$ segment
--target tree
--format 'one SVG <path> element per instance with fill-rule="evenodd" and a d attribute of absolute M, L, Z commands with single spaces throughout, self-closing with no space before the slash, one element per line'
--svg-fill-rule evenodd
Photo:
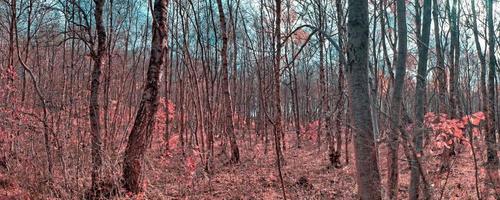
<path fill-rule="evenodd" d="M 139 193 L 144 190 L 141 178 L 143 172 L 142 161 L 150 138 L 153 130 L 155 120 L 154 119 L 158 105 L 158 94 L 159 88 L 158 83 L 160 71 L 164 66 L 167 50 L 167 12 L 169 0 L 155 0 L 153 12 L 153 35 L 151 43 L 151 52 L 148 71 L 147 72 L 147 81 L 145 85 L 140 103 L 131 132 L 129 136 L 124 158 L 123 171 L 124 186 L 126 190 L 135 193 Z"/>
<path fill-rule="evenodd" d="M 439 26 L 439 5 L 436 0 L 433 0 L 432 4 L 432 15 L 434 27 L 434 35 L 436 50 L 437 77 L 436 75 L 437 80 L 439 101 L 438 105 L 438 109 L 439 113 L 447 113 L 447 107 L 445 103 L 445 99 L 447 95 L 447 82 L 446 69 L 444 64 L 444 60 L 441 41 L 441 34 Z"/>
<path fill-rule="evenodd" d="M 488 64 L 489 68 L 488 81 L 488 113 L 487 132 L 485 138 L 486 143 L 487 147 L 487 156 L 486 167 L 488 175 L 487 181 L 489 182 L 489 187 L 492 188 L 495 195 L 497 199 L 500 198 L 500 189 L 498 184 L 500 184 L 499 176 L 498 172 L 499 160 L 497 153 L 496 146 L 497 134 L 496 125 L 496 106 L 495 99 L 497 90 L 495 84 L 496 69 L 495 46 L 495 37 L 493 21 L 493 0 L 487 0 L 486 4 L 487 14 L 488 40 L 488 57 L 489 55 Z"/>
<path fill-rule="evenodd" d="M 286 199 L 285 189 L 284 184 L 283 178 L 281 170 L 281 165 L 284 160 L 281 149 L 282 123 L 282 117 L 280 89 L 280 83 L 281 85 L 280 76 L 281 52 L 282 45 L 281 40 L 281 0 L 276 0 L 275 23 L 274 36 L 274 42 L 273 47 L 275 47 L 274 56 L 273 76 L 274 90 L 273 92 L 274 98 L 275 115 L 274 120 L 274 131 L 276 159 L 276 164 L 281 184 L 283 194 L 283 198 Z"/>
<path fill-rule="evenodd" d="M 406 6 L 404 0 L 396 0 L 397 8 L 398 45 L 398 51 L 396 64 L 397 66 L 393 92 L 392 97 L 391 119 L 392 131 L 393 131 L 389 136 L 389 143 L 390 147 L 388 155 L 389 164 L 388 165 L 389 174 L 388 181 L 389 199 L 397 199 L 399 170 L 398 163 L 399 135 L 398 127 L 400 126 L 400 120 L 402 103 L 402 99 L 404 87 L 404 82 L 406 71 L 407 49 L 407 36 L 406 13 Z"/>
<path fill-rule="evenodd" d="M 89 118 L 91 127 L 92 147 L 91 156 L 92 154 L 91 190 L 93 191 L 97 191 L 100 180 L 100 176 L 102 164 L 102 145 L 100 121 L 99 93 L 101 73 L 101 69 L 103 65 L 106 48 L 106 31 L 103 22 L 103 9 L 105 0 L 94 0 L 95 6 L 95 10 L 94 14 L 97 36 L 97 49 L 93 57 L 94 65 L 91 77 L 89 112 Z"/>
<path fill-rule="evenodd" d="M 335 2 L 336 6 L 337 18 L 338 40 L 338 44 L 341 50 L 339 51 L 340 57 L 339 55 L 338 84 L 338 98 L 336 106 L 339 110 L 335 119 L 336 127 L 336 131 L 335 135 L 336 145 L 335 152 L 330 152 L 330 163 L 335 166 L 340 164 L 340 159 L 342 147 L 342 119 L 344 115 L 344 87 L 345 82 L 344 77 L 344 68 L 346 65 L 344 48 L 345 34 L 345 21 L 343 11 L 343 4 L 342 0 L 336 0 Z M 347 138 L 343 138 L 345 139 L 347 145 Z M 349 156 L 345 154 L 346 158 Z M 333 137 L 330 139 L 333 140 Z M 330 149 L 333 150 L 334 148 Z"/>
<path fill-rule="evenodd" d="M 351 113 L 353 121 L 354 141 L 355 155 L 357 175 L 358 192 L 360 199 L 365 200 L 372 199 L 377 200 L 381 199 L 380 177 L 377 158 L 377 150 L 375 146 L 373 134 L 373 126 L 371 116 L 371 112 L 370 99 L 368 87 L 368 35 L 369 31 L 368 12 L 368 0 L 348 0 L 348 43 L 347 60 L 351 106 Z"/>
<path fill-rule="evenodd" d="M 326 78 L 325 67 L 325 37 L 324 33 L 326 29 L 325 24 L 326 26 L 326 10 L 325 6 L 323 6 L 321 1 L 317 1 L 317 18 L 319 25 L 320 32 L 318 33 L 319 47 L 319 76 L 320 100 L 318 126 L 318 133 L 317 137 L 318 141 L 318 150 L 321 147 L 322 123 L 324 123 L 327 134 L 327 138 L 331 139 L 332 135 L 329 127 L 331 123 L 330 120 L 330 104 L 328 98 Z M 328 149 L 333 149 L 334 145 L 330 144 Z"/>
<path fill-rule="evenodd" d="M 239 149 L 237 144 L 236 137 L 234 131 L 233 113 L 232 104 L 231 98 L 229 90 L 228 60 L 227 55 L 228 42 L 228 38 L 226 28 L 226 22 L 223 7 L 222 0 L 217 0 L 217 6 L 218 10 L 220 27 L 221 28 L 222 42 L 221 56 L 222 64 L 222 86 L 224 102 L 225 121 L 224 125 L 225 131 L 229 138 L 231 147 L 231 163 L 238 163 L 240 160 Z"/>
<path fill-rule="evenodd" d="M 459 20 L 458 16 L 459 8 L 459 4 L 458 0 L 453 0 L 451 7 L 451 11 L 449 11 L 449 0 L 447 0 L 447 7 L 449 12 L 448 15 L 451 35 L 450 39 L 449 62 L 449 100 L 449 110 L 451 118 L 456 118 L 461 115 L 460 105 L 458 97 L 459 87 L 460 64 L 459 60 L 460 60 Z M 451 157 L 454 153 L 454 144 L 452 144 L 451 148 L 447 148 L 443 151 L 442 156 L 442 162 L 440 171 L 443 172 L 450 170 Z"/>
<path fill-rule="evenodd" d="M 415 150 L 418 154 L 422 154 L 423 142 L 424 119 L 425 109 L 426 85 L 427 71 L 427 67 L 429 44 L 430 31 L 431 17 L 431 0 L 425 0 L 423 7 L 423 16 L 422 33 L 417 36 L 418 40 L 417 44 L 418 48 L 417 82 L 415 96 L 416 100 L 415 105 L 416 125 L 417 129 L 415 129 L 414 134 L 414 138 L 413 142 L 414 144 Z M 417 165 L 416 158 L 411 158 L 411 170 L 410 193 L 410 199 L 416 200 L 419 199 L 418 190 L 420 183 L 420 172 Z M 429 198 L 428 196 L 423 198 Z"/>
<path fill-rule="evenodd" d="M 9 39 L 8 56 L 8 61 L 7 68 L 6 70 L 10 72 L 8 79 L 8 84 L 13 84 L 14 80 L 14 78 L 12 72 L 14 69 L 15 43 L 14 39 L 17 31 L 16 29 L 17 25 L 17 15 L 16 0 L 11 0 L 10 2 L 6 1 L 5 1 L 7 5 L 8 3 L 10 15 L 9 18 L 10 18 L 9 25 Z M 6 101 L 7 101 L 11 100 L 9 99 L 11 95 L 11 91 L 8 91 L 7 95 L 6 96 Z"/>
<path fill-rule="evenodd" d="M 459 104 L 458 95 L 458 80 L 460 72 L 459 67 L 460 63 L 459 62 L 460 55 L 459 30 L 459 20 L 458 16 L 459 8 L 459 0 L 452 0 L 451 10 L 449 14 L 450 32 L 451 32 L 449 57 L 450 73 L 449 81 L 450 91 L 450 101 L 449 99 L 450 107 L 450 116 L 454 118 L 460 116 Z M 450 0 L 446 0 L 448 5 Z M 447 169 L 449 166 L 443 166 Z"/>
<path fill-rule="evenodd" d="M 485 113 L 487 113 L 488 105 L 487 91 L 486 82 L 486 60 L 482 50 L 481 47 L 479 39 L 479 33 L 477 23 L 477 13 L 475 5 L 476 4 L 475 0 L 471 0 L 472 19 L 473 33 L 476 50 L 480 63 L 481 68 L 480 81 L 482 100 L 482 108 Z"/>

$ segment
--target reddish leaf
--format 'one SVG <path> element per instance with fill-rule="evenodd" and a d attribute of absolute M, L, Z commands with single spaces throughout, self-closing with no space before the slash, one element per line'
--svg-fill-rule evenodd
<path fill-rule="evenodd" d="M 480 130 L 478 128 L 474 127 L 472 130 L 473 135 L 475 136 L 479 136 L 480 134 Z"/>
<path fill-rule="evenodd" d="M 452 128 L 454 129 L 453 132 L 453 136 L 458 137 L 456 138 L 461 138 L 463 137 L 463 133 L 462 129 L 456 127 Z"/>
<path fill-rule="evenodd" d="M 473 125 L 478 126 L 479 125 L 481 120 L 478 118 L 473 116 L 473 117 L 470 118 L 470 123 Z"/>
<path fill-rule="evenodd" d="M 477 112 L 471 115 L 473 115 L 473 116 L 481 120 L 485 120 L 486 118 L 484 113 L 480 111 L 481 112 Z"/>

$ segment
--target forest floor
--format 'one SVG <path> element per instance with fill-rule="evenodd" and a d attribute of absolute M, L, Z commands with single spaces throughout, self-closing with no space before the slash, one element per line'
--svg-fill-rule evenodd
<path fill-rule="evenodd" d="M 229 158 L 221 154 L 214 159 L 214 173 L 210 176 L 199 173 L 203 167 L 200 163 L 200 159 L 195 159 L 196 171 L 190 173 L 190 166 L 193 162 L 185 162 L 182 155 L 178 150 L 167 158 L 158 153 L 162 151 L 151 151 L 152 162 L 155 167 L 151 169 L 149 177 L 159 177 L 149 181 L 147 196 L 152 199 L 283 199 L 281 185 L 275 162 L 275 154 L 272 137 L 270 137 L 267 155 L 265 155 L 263 142 L 259 141 L 255 144 L 250 144 L 248 138 L 239 142 L 241 159 L 240 164 L 228 164 Z M 282 170 L 287 199 L 358 199 L 357 194 L 354 158 L 352 145 L 349 146 L 349 164 L 346 165 L 344 154 L 342 156 L 342 166 L 338 168 L 330 167 L 328 157 L 327 145 L 323 145 L 319 150 L 315 140 L 304 140 L 300 149 L 295 146 L 296 142 L 294 134 L 290 133 L 286 138 L 288 148 L 284 151 L 285 163 Z M 440 156 L 424 156 L 425 167 L 427 171 L 427 178 L 432 187 L 433 199 L 477 199 L 475 187 L 474 165 L 470 148 L 464 148 L 462 152 L 453 158 L 450 173 L 439 173 L 441 162 Z M 402 150 L 400 150 L 400 172 L 399 199 L 408 199 L 408 192 L 410 176 L 410 168 Z M 387 163 L 385 158 L 387 154 L 387 149 L 386 145 L 381 145 L 379 153 L 379 163 L 383 185 L 386 185 Z M 481 165 L 482 161 L 478 161 L 479 169 L 479 186 L 483 199 L 494 199 L 493 196 L 484 195 L 484 170 Z M 191 154 L 187 153 L 188 159 Z M 220 153 L 220 149 L 215 151 Z"/>
<path fill-rule="evenodd" d="M 215 143 L 215 151 L 216 155 L 213 162 L 213 174 L 209 175 L 203 170 L 204 166 L 201 157 L 196 151 L 186 148 L 184 156 L 181 150 L 177 135 L 170 140 L 170 147 L 176 147 L 166 153 L 163 149 L 165 144 L 159 135 L 154 137 L 151 148 L 145 158 L 145 168 L 144 183 L 147 188 L 141 199 L 252 199 L 283 199 L 281 184 L 275 163 L 275 154 L 272 135 L 270 135 L 267 155 L 264 151 L 263 141 L 252 138 L 239 138 L 241 161 L 237 164 L 229 164 L 227 155 L 222 152 L 220 142 Z M 346 165 L 344 151 L 341 158 L 342 166 L 338 168 L 330 167 L 327 154 L 327 146 L 323 145 L 319 150 L 315 139 L 304 133 L 301 149 L 295 147 L 296 142 L 294 133 L 287 133 L 286 142 L 288 148 L 284 151 L 285 163 L 282 169 L 285 188 L 287 199 L 358 199 L 356 192 L 356 172 L 354 162 L 353 146 L 349 145 L 349 164 Z M 469 147 L 464 147 L 461 153 L 452 158 L 451 170 L 447 179 L 448 173 L 438 173 L 441 160 L 439 156 L 431 154 L 427 148 L 422 161 L 426 170 L 427 178 L 432 187 L 433 199 L 477 199 L 475 186 L 474 165 L 471 152 Z M 27 175 L 37 169 L 24 169 L 25 175 L 18 171 L 12 173 L 8 175 L 0 173 L 0 200 L 9 199 L 80 199 L 88 185 L 89 178 L 84 176 L 90 166 L 81 166 L 83 178 L 77 179 L 74 185 L 68 185 L 74 192 L 66 194 L 48 192 L 39 188 L 42 181 Z M 400 150 L 400 168 L 399 199 L 408 199 L 408 192 L 410 169 L 402 150 Z M 379 154 L 379 162 L 382 184 L 386 186 L 387 163 L 385 159 L 387 152 L 387 147 L 381 143 Z M 478 150 L 479 186 L 483 199 L 495 199 L 483 192 L 485 175 L 483 164 L 483 157 Z M 114 199 L 139 199 L 120 192 Z M 115 178 L 120 178 L 119 165 L 111 169 Z M 57 184 L 62 184 L 62 177 L 55 177 Z M 73 167 L 72 161 L 68 160 L 69 168 Z M 118 164 L 121 158 L 118 154 L 116 159 Z M 70 176 L 70 182 L 76 177 Z"/>

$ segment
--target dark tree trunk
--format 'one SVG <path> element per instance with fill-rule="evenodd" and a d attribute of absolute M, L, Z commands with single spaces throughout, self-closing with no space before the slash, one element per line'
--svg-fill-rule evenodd
<path fill-rule="evenodd" d="M 283 198 L 286 199 L 285 189 L 284 184 L 281 168 L 282 161 L 284 161 L 283 155 L 281 149 L 281 137 L 283 133 L 282 126 L 282 117 L 280 89 L 280 83 L 281 85 L 280 76 L 281 52 L 282 45 L 281 42 L 281 0 L 276 0 L 275 22 L 274 39 L 275 46 L 274 59 L 273 75 L 274 87 L 274 105 L 275 109 L 274 128 L 274 132 L 276 155 L 276 163 L 281 184 L 283 194 Z"/>
<path fill-rule="evenodd" d="M 277 157 L 281 159 L 277 159 L 278 163 L 283 159 L 281 147 L 282 124 L 281 95 L 280 97 L 281 85 L 280 77 L 281 51 L 281 39 L 280 41 L 281 35 L 280 31 L 281 15 L 281 0 L 276 0 L 276 4 L 279 9 L 277 9 L 275 14 L 276 16 L 276 26 L 274 31 L 275 53 L 274 57 L 273 76 L 274 92 L 273 90 L 274 102 L 274 115 L 275 113 L 274 121 L 274 125 L 275 141 Z"/>
<path fill-rule="evenodd" d="M 105 28 L 103 24 L 103 7 L 106 0 L 94 0 L 95 4 L 95 12 L 94 14 L 96 27 L 97 37 L 97 50 L 93 58 L 94 60 L 94 67 L 91 76 L 91 81 L 89 109 L 89 117 L 91 128 L 91 145 L 92 167 L 91 178 L 92 186 L 92 191 L 95 191 L 97 189 L 100 178 L 101 169 L 102 163 L 102 145 L 100 129 L 100 122 L 99 97 L 99 88 L 100 84 L 101 68 L 103 64 L 103 59 L 105 54 L 106 48 L 106 35 Z"/>
<path fill-rule="evenodd" d="M 450 117 L 455 118 L 458 116 L 458 89 L 459 63 L 457 62 L 460 55 L 459 54 L 460 46 L 459 46 L 458 23 L 457 8 L 458 4 L 458 0 L 453 0 L 451 7 L 451 11 L 449 19 L 450 23 L 450 27 L 451 35 L 449 58 L 450 64 L 450 77 L 449 81 L 450 91 Z"/>
<path fill-rule="evenodd" d="M 173 57 L 173 53 L 167 49 L 168 52 L 165 54 L 169 54 L 169 60 L 165 62 L 163 69 L 164 67 L 164 87 L 165 109 L 166 114 L 165 123 L 165 131 L 163 135 L 165 144 L 165 149 L 166 151 L 170 150 L 169 142 L 170 138 L 170 128 L 171 120 L 169 116 L 172 111 L 169 109 L 170 95 L 172 83 L 172 78 L 173 72 L 168 69 L 172 69 L 172 63 L 171 61 Z M 169 44 L 173 45 L 173 42 Z"/>
<path fill-rule="evenodd" d="M 416 128 L 413 144 L 418 155 L 422 152 L 423 128 L 424 116 L 425 112 L 426 82 L 427 72 L 428 50 L 430 33 L 431 15 L 431 0 L 425 0 L 423 7 L 423 23 L 422 30 L 422 34 L 417 36 L 418 40 L 417 47 L 418 45 L 418 57 L 417 78 L 417 82 L 415 96 L 416 100 L 415 104 L 416 122 Z M 418 190 L 420 183 L 420 173 L 417 164 L 416 158 L 412 158 L 411 163 L 411 169 L 410 194 L 410 199 L 415 200 L 419 199 L 419 194 Z"/>
<path fill-rule="evenodd" d="M 438 108 L 439 113 L 447 113 L 447 108 L 445 102 L 447 92 L 446 71 L 444 63 L 444 59 L 441 44 L 441 39 L 439 25 L 439 5 L 437 4 L 437 0 L 433 0 L 432 5 L 433 9 L 432 11 L 434 28 L 434 32 L 436 51 L 436 61 L 438 69 L 437 70 L 437 75 L 438 95 L 439 99 Z"/>
<path fill-rule="evenodd" d="M 458 92 L 458 80 L 460 72 L 459 69 L 460 46 L 459 43 L 459 27 L 457 11 L 458 4 L 458 0 L 453 0 L 451 7 L 451 12 L 449 17 L 451 37 L 450 46 L 449 59 L 450 63 L 449 74 L 449 78 L 450 96 L 449 100 L 450 110 L 449 108 L 451 118 L 458 118 L 460 115 L 459 111 Z M 447 172 L 450 168 L 451 157 L 454 153 L 454 148 L 455 144 L 453 142 L 450 147 L 443 150 L 442 157 L 442 163 L 440 171 L 443 172 Z"/>
<path fill-rule="evenodd" d="M 321 145 L 322 143 L 321 139 L 322 135 L 322 130 L 323 122 L 327 127 L 327 120 L 326 120 L 328 113 L 327 106 L 328 106 L 326 90 L 325 70 L 324 63 L 324 42 L 325 40 L 323 34 L 320 33 L 319 36 L 319 72 L 320 70 L 319 77 L 320 105 L 318 115 L 317 139 L 317 144 L 318 150 L 321 149 Z M 333 148 L 333 146 L 329 144 L 329 148 Z M 329 137 L 328 134 L 330 133 L 327 133 L 327 137 Z M 321 18 L 320 16 L 320 20 L 321 22 Z M 330 132 L 329 130 L 326 131 Z M 321 11 L 321 6 L 320 9 Z"/>
<path fill-rule="evenodd" d="M 15 48 L 15 36 L 17 33 L 16 26 L 17 28 L 17 13 L 16 4 L 17 0 L 11 0 L 10 3 L 8 1 L 4 1 L 10 6 L 10 12 L 9 31 L 9 35 L 8 56 L 8 63 L 6 71 L 8 72 L 8 78 L 7 76 L 8 81 L 7 84 L 13 86 L 14 82 L 14 74 L 15 68 L 14 64 Z M 6 97 L 5 102 L 9 101 L 11 96 L 12 90 L 8 90 L 7 93 Z"/>
<path fill-rule="evenodd" d="M 406 13 L 406 9 L 405 0 L 399 0 L 396 2 L 397 8 L 397 17 L 398 39 L 398 48 L 396 62 L 396 74 L 392 98 L 391 119 L 392 133 L 388 135 L 389 142 L 388 163 L 388 181 L 389 199 L 397 199 L 399 170 L 398 163 L 399 135 L 399 130 L 402 103 L 402 99 L 404 88 L 404 82 L 406 71 L 407 49 L 407 36 Z"/>
<path fill-rule="evenodd" d="M 335 120 L 336 131 L 335 135 L 336 147 L 334 152 L 331 151 L 329 156 L 332 166 L 340 166 L 340 160 L 342 148 L 342 123 L 344 111 L 344 86 L 345 82 L 344 73 L 344 67 L 346 63 L 344 55 L 345 55 L 344 49 L 345 31 L 345 25 L 343 8 L 343 4 L 342 0 L 336 0 L 337 21 L 338 37 L 338 44 L 341 50 L 339 53 L 342 56 L 339 56 L 338 87 L 338 100 L 336 106 L 338 110 Z M 331 139 L 333 141 L 333 135 Z"/>
<path fill-rule="evenodd" d="M 296 67 L 294 67 L 290 70 L 292 70 L 293 82 L 293 91 L 294 91 L 292 95 L 293 97 L 293 106 L 295 117 L 295 128 L 297 144 L 296 143 L 297 148 L 301 148 L 301 136 L 300 117 L 299 101 L 298 94 L 298 85 L 297 78 Z M 293 51 L 293 45 L 292 47 L 292 53 Z"/>
<path fill-rule="evenodd" d="M 498 169 L 499 163 L 499 159 L 497 153 L 497 145 L 496 141 L 497 137 L 496 122 L 496 106 L 495 99 L 497 90 L 495 88 L 496 65 L 495 54 L 495 37 L 493 21 L 493 0 L 487 0 L 487 13 L 488 39 L 489 64 L 488 85 L 488 119 L 487 126 L 488 131 L 485 137 L 487 148 L 487 158 L 486 167 L 488 176 L 487 181 L 490 188 L 492 188 L 495 195 L 498 200 L 500 197 L 499 178 Z"/>
<path fill-rule="evenodd" d="M 136 116 L 135 121 L 130 134 L 124 156 L 123 173 L 124 185 L 125 189 L 133 193 L 143 192 L 142 175 L 143 168 L 142 163 L 145 152 L 154 127 L 154 117 L 157 110 L 158 102 L 158 93 L 159 89 L 158 82 L 160 71 L 164 66 L 167 50 L 167 18 L 168 0 L 156 0 L 154 4 L 153 17 L 153 35 L 151 45 L 151 55 L 147 75 L 147 79 L 140 104 Z"/>
<path fill-rule="evenodd" d="M 349 80 L 351 103 L 351 111 L 353 122 L 355 156 L 357 173 L 358 196 L 363 200 L 380 200 L 381 196 L 380 177 L 377 158 L 377 150 L 374 141 L 369 91 L 368 86 L 368 47 L 369 43 L 368 0 L 348 0 L 348 59 L 347 61 Z"/>
<path fill-rule="evenodd" d="M 223 5 L 221 0 L 217 0 L 217 5 L 218 9 L 221 32 L 222 38 L 222 42 L 223 42 L 221 51 L 222 67 L 222 87 L 224 103 L 225 109 L 224 108 L 225 114 L 225 131 L 228 135 L 230 142 L 232 155 L 231 153 L 231 163 L 238 163 L 240 159 L 239 151 L 234 130 L 233 113 L 231 98 L 229 90 L 228 69 L 228 60 L 227 56 L 228 40 L 225 17 L 223 9 Z"/>
<path fill-rule="evenodd" d="M 477 52 L 480 63 L 481 70 L 480 77 L 480 86 L 482 98 L 481 107 L 482 110 L 487 113 L 488 105 L 487 91 L 486 82 L 486 60 L 484 55 L 482 51 L 479 39 L 479 33 L 477 25 L 477 14 L 475 6 L 475 0 L 472 0 L 471 2 L 472 18 L 473 16 L 472 22 L 473 26 L 474 40 L 476 48 L 476 52 Z"/>

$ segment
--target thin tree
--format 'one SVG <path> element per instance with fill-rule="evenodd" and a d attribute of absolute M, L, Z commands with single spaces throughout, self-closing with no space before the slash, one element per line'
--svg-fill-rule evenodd
<path fill-rule="evenodd" d="M 89 112 L 89 117 L 91 128 L 91 154 L 92 160 L 91 183 L 91 191 L 97 191 L 100 180 L 100 176 L 102 164 L 102 145 L 100 121 L 99 92 L 101 73 L 101 69 L 103 65 L 106 48 L 106 32 L 103 21 L 103 9 L 105 0 L 94 0 L 95 6 L 95 11 L 94 13 L 97 36 L 97 49 L 93 56 L 94 65 L 91 77 Z"/>
<path fill-rule="evenodd" d="M 446 71 L 444 63 L 444 59 L 443 55 L 442 48 L 439 24 L 439 5 L 436 0 L 433 0 L 432 4 L 432 15 L 434 27 L 434 37 L 436 49 L 436 53 L 437 75 L 438 95 L 439 99 L 438 108 L 439 113 L 447 113 L 447 107 L 445 103 L 445 100 L 447 92 L 447 84 Z"/>
<path fill-rule="evenodd" d="M 459 0 L 452 0 L 451 10 L 449 14 L 449 19 L 451 36 L 449 56 L 450 66 L 450 76 L 449 80 L 450 92 L 450 97 L 449 101 L 450 105 L 450 117 L 455 118 L 459 116 L 458 88 L 459 66 L 460 48 L 459 41 L 459 27 L 458 18 Z M 446 170 L 449 166 L 445 166 Z"/>
<path fill-rule="evenodd" d="M 217 0 L 217 5 L 222 38 L 222 47 L 221 51 L 222 67 L 222 87 L 224 104 L 225 118 L 224 129 L 229 138 L 231 147 L 231 160 L 230 158 L 231 163 L 237 163 L 240 161 L 240 157 L 239 150 L 234 130 L 233 113 L 231 97 L 229 92 L 228 67 L 227 49 L 228 47 L 228 38 L 226 28 L 226 22 L 223 7 L 222 0 Z"/>
<path fill-rule="evenodd" d="M 486 4 L 487 14 L 488 40 L 488 51 L 489 57 L 488 64 L 489 68 L 488 81 L 488 118 L 487 127 L 488 131 L 485 137 L 487 148 L 487 156 L 486 167 L 488 175 L 487 182 L 489 182 L 488 186 L 493 189 L 493 191 L 497 199 L 500 199 L 499 177 L 498 173 L 499 159 L 497 154 L 496 145 L 497 134 L 496 125 L 496 106 L 495 102 L 496 92 L 499 92 L 495 88 L 496 65 L 495 52 L 495 36 L 493 20 L 493 0 L 487 0 Z"/>
<path fill-rule="evenodd" d="M 340 49 L 339 54 L 342 54 L 339 56 L 338 83 L 338 99 L 336 107 L 337 107 L 338 111 L 335 119 L 336 133 L 335 132 L 336 147 L 334 152 L 330 152 L 329 159 L 330 157 L 330 163 L 334 166 L 340 166 L 340 160 L 342 148 L 342 122 L 344 114 L 344 90 L 345 85 L 344 70 L 345 65 L 346 65 L 344 48 L 345 34 L 345 25 L 343 5 L 344 5 L 342 0 L 335 0 L 337 15 L 338 42 Z M 347 157 L 349 155 L 344 155 Z M 333 140 L 333 137 L 330 139 Z"/>
<path fill-rule="evenodd" d="M 417 128 L 415 131 L 414 141 L 413 141 L 416 152 L 420 154 L 422 151 L 423 129 L 423 125 L 425 110 L 426 84 L 427 70 L 428 52 L 430 32 L 431 16 L 431 0 L 425 0 L 423 7 L 423 16 L 422 33 L 417 36 L 418 57 L 417 76 L 417 82 L 415 96 L 416 100 L 415 104 L 416 124 Z M 420 184 L 420 173 L 417 165 L 416 158 L 411 158 L 411 170 L 410 193 L 410 199 L 415 200 L 419 199 L 418 192 L 418 188 Z"/>
<path fill-rule="evenodd" d="M 316 1 L 318 11 L 317 12 L 317 19 L 319 22 L 319 29 L 321 30 L 318 35 L 319 43 L 319 75 L 320 101 L 318 119 L 317 141 L 318 149 L 322 148 L 321 147 L 322 124 L 325 124 L 327 134 L 327 138 L 331 138 L 331 132 L 328 127 L 330 119 L 329 116 L 329 105 L 327 92 L 325 66 L 325 57 L 324 53 L 325 49 L 325 35 L 324 35 L 326 20 L 325 21 L 326 9 L 323 5 L 321 0 Z M 334 148 L 333 145 L 329 145 L 329 149 Z"/>
<path fill-rule="evenodd" d="M 147 146 L 153 130 L 155 120 L 154 118 L 158 105 L 158 94 L 159 88 L 158 83 L 160 71 L 164 67 L 167 50 L 167 18 L 168 0 L 155 0 L 153 11 L 153 34 L 151 44 L 151 52 L 148 71 L 147 72 L 147 79 L 142 96 L 133 127 L 129 136 L 124 158 L 123 171 L 124 186 L 126 190 L 135 193 L 139 193 L 143 191 L 143 186 L 141 178 L 143 169 L 142 162 Z"/>
<path fill-rule="evenodd" d="M 404 90 L 404 82 L 406 71 L 407 49 L 407 36 L 406 13 L 406 7 L 405 0 L 396 0 L 397 12 L 398 44 L 398 48 L 396 62 L 396 74 L 393 93 L 392 95 L 391 124 L 393 132 L 388 135 L 389 140 L 388 165 L 388 181 L 389 199 L 397 199 L 399 173 L 398 160 L 399 138 L 399 132 L 398 130 L 402 108 L 402 98 Z"/>
<path fill-rule="evenodd" d="M 274 37 L 274 42 L 273 46 L 275 46 L 274 57 L 274 65 L 273 69 L 274 79 L 274 105 L 275 109 L 274 128 L 275 147 L 276 153 L 276 163 L 281 184 L 283 196 L 286 200 L 286 196 L 283 178 L 281 170 L 281 165 L 284 160 L 281 149 L 281 145 L 282 125 L 282 117 L 280 89 L 280 83 L 281 85 L 280 76 L 281 50 L 282 46 L 281 39 L 281 0 L 276 0 L 275 22 Z"/>

